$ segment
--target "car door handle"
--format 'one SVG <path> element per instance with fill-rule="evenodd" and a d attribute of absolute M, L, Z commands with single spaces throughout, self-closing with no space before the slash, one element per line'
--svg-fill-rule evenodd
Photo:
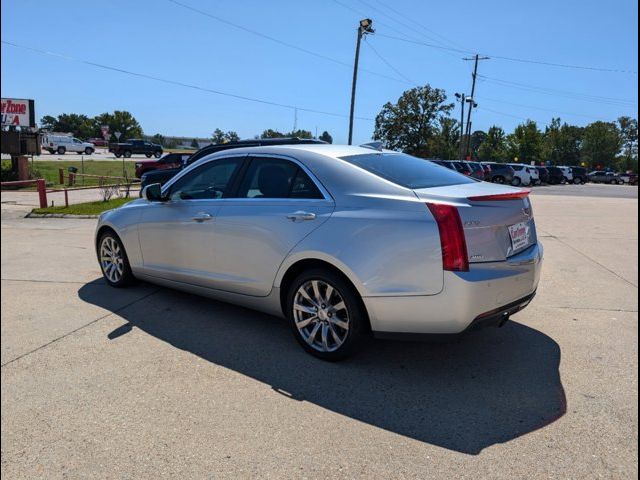
<path fill-rule="evenodd" d="M 200 223 L 206 221 L 212 220 L 214 217 L 210 214 L 205 212 L 201 212 L 192 218 L 192 220 Z"/>
<path fill-rule="evenodd" d="M 297 222 L 313 220 L 316 218 L 316 214 L 308 212 L 300 211 L 298 211 L 287 215 L 287 219 L 288 219 L 294 222 Z"/>

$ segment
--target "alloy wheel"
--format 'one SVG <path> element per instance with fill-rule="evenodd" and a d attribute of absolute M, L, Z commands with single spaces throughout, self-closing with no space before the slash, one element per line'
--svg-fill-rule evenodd
<path fill-rule="evenodd" d="M 349 333 L 350 323 L 349 313 L 343 298 L 339 292 L 327 282 L 320 280 L 310 280 L 301 285 L 294 296 L 293 305 L 293 311 L 294 321 L 299 334 L 308 345 L 319 352 L 333 352 L 339 349 L 345 341 Z"/>
<path fill-rule="evenodd" d="M 122 249 L 116 240 L 110 236 L 106 236 L 102 241 L 100 249 L 100 261 L 102 269 L 107 279 L 113 283 L 117 283 L 122 279 L 124 272 L 124 261 Z"/>

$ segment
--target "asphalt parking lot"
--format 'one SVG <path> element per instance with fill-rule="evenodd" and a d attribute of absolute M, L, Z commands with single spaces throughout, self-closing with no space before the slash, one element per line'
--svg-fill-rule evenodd
<path fill-rule="evenodd" d="M 22 218 L 28 208 L 19 204 L 2 204 L 2 369 L 2 477 L 7 478 L 327 478 L 637 478 L 638 422 L 638 214 L 637 187 L 585 186 L 538 187 L 531 196 L 539 234 L 545 247 L 545 262 L 538 297 L 503 328 L 482 331 L 452 344 L 432 344 L 371 341 L 359 356 L 339 364 L 323 363 L 301 351 L 280 319 L 237 307 L 144 284 L 125 290 L 113 290 L 103 283 L 91 243 L 95 220 Z M 618 198 L 623 190 L 631 198 Z"/>

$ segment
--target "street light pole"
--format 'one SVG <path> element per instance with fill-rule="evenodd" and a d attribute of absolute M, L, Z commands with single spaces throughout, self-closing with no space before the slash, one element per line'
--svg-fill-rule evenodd
<path fill-rule="evenodd" d="M 460 101 L 461 105 L 461 112 L 460 129 L 459 152 L 459 156 L 461 160 L 464 158 L 463 152 L 463 147 L 464 141 L 463 143 L 464 133 L 464 117 L 465 101 L 466 95 L 463 93 L 455 93 L 456 98 Z"/>
<path fill-rule="evenodd" d="M 357 30 L 357 39 L 352 83 L 351 98 L 349 122 L 348 143 L 350 146 L 352 143 L 354 114 L 357 77 L 361 40 L 363 35 L 374 32 L 371 19 L 364 19 L 361 20 Z"/>

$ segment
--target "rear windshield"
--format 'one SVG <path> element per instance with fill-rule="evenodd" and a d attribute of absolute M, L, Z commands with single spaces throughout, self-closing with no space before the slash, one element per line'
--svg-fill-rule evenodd
<path fill-rule="evenodd" d="M 340 157 L 344 160 L 382 178 L 407 188 L 414 189 L 437 187 L 470 183 L 475 183 L 475 180 L 457 172 L 429 161 L 401 153 L 369 153 L 365 154 Z"/>

